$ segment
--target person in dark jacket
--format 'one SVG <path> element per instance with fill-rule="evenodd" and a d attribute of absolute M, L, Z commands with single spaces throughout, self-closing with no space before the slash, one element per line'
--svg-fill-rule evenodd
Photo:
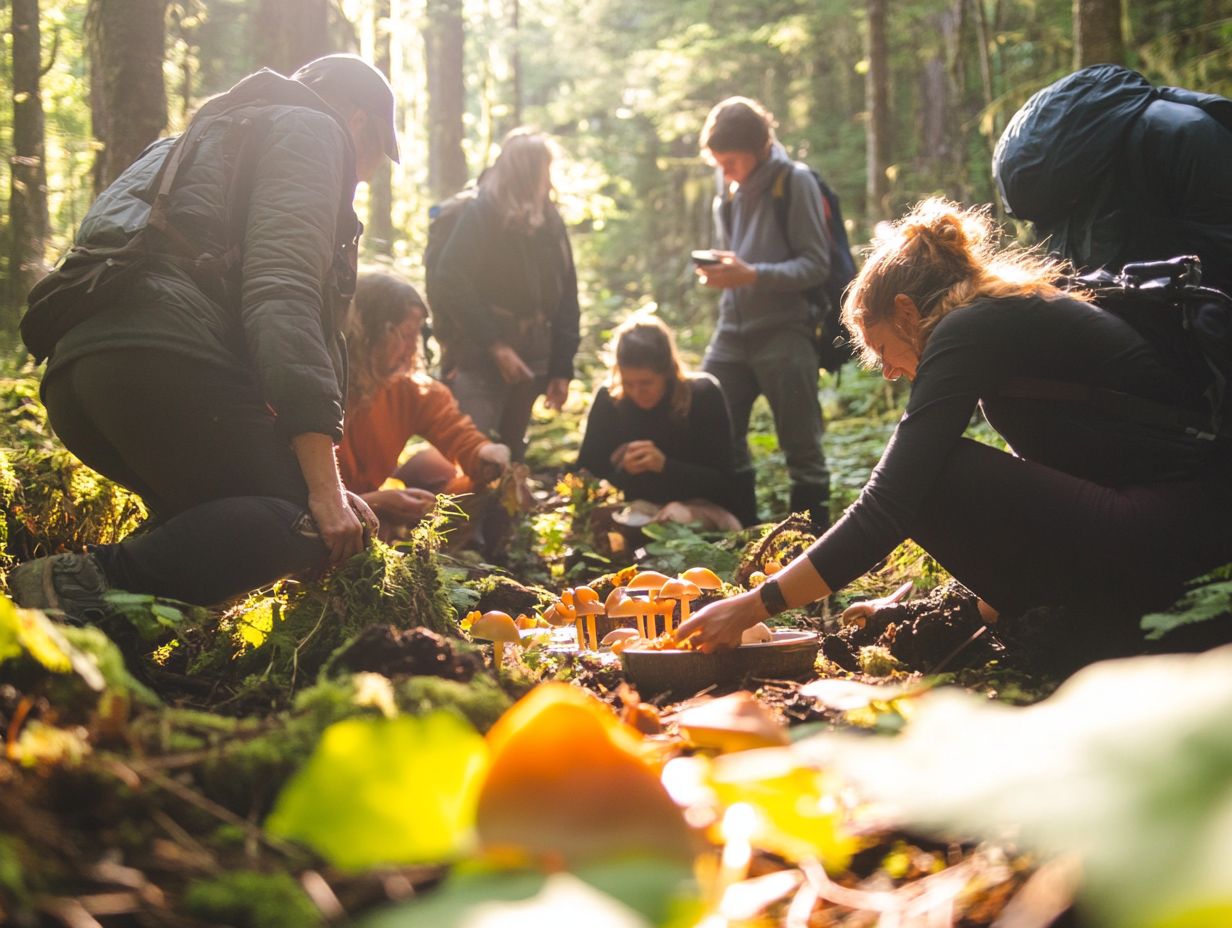
<path fill-rule="evenodd" d="M 1170 87 L 1154 87 L 1140 74 L 1118 65 L 1096 65 L 1079 70 L 1035 93 L 1011 120 L 994 149 L 993 174 L 1009 214 L 1032 222 L 1050 249 L 1085 270 L 1104 268 L 1116 274 L 1126 263 L 1191 254 L 1201 257 L 1204 284 L 1232 293 L 1232 137 L 1232 99 Z"/>
<path fill-rule="evenodd" d="M 197 141 L 171 191 L 170 225 L 199 246 L 241 249 L 235 272 L 222 279 L 198 271 L 170 244 L 155 238 L 122 300 L 105 307 L 61 337 L 48 363 L 41 391 L 55 433 L 85 464 L 141 495 L 152 516 L 145 530 L 114 544 L 18 565 L 8 579 L 18 602 L 93 618 L 108 587 L 211 605 L 307 568 L 338 562 L 360 551 L 377 522 L 369 507 L 343 489 L 333 451 L 342 434 L 346 364 L 340 326 L 354 283 L 358 222 L 351 207 L 355 187 L 387 157 L 397 160 L 393 92 L 379 71 L 354 56 L 333 55 L 310 62 L 288 79 L 269 71 L 258 71 L 203 107 L 194 120 Z M 138 197 L 169 146 L 160 143 L 119 177 L 103 197 Z"/>
<path fill-rule="evenodd" d="M 857 502 L 808 550 L 763 586 L 709 607 L 679 629 L 682 638 L 693 634 L 704 649 L 739 645 L 741 630 L 786 608 L 819 600 L 869 570 L 905 538 L 913 538 L 981 599 L 985 618 L 1036 606 L 1071 605 L 1098 613 L 1134 611 L 1134 616 L 1169 603 L 1187 579 L 1232 559 L 1232 457 L 1226 448 L 1122 415 L 1118 405 L 1098 402 L 1101 397 L 1126 395 L 1197 413 L 1205 403 L 1181 373 L 1165 365 L 1152 345 L 1122 319 L 1051 285 L 1061 269 L 1054 261 L 992 246 L 992 227 L 985 215 L 934 199 L 895 224 L 869 258 L 847 294 L 843 317 L 866 361 L 881 365 L 887 379 L 905 377 L 913 383 L 907 409 Z M 962 437 L 977 405 L 1013 450 L 1009 453 Z M 1030 386 L 1039 381 L 1076 386 L 1052 400 Z"/>
<path fill-rule="evenodd" d="M 616 330 L 613 340 L 613 363 L 608 384 L 599 388 L 592 403 L 577 464 L 596 476 L 605 478 L 623 491 L 626 499 L 654 504 L 653 520 L 700 524 L 704 529 L 739 530 L 740 522 L 730 511 L 734 452 L 729 414 L 719 384 L 708 374 L 687 375 L 683 369 L 670 328 L 657 318 L 646 316 L 631 319 Z"/>
<path fill-rule="evenodd" d="M 819 531 L 829 524 L 829 474 L 822 447 L 823 421 L 818 395 L 818 362 L 811 340 L 812 314 L 806 292 L 825 281 L 831 267 L 820 192 L 808 166 L 792 162 L 775 137 L 773 115 L 755 101 L 734 96 L 713 107 L 701 132 L 702 156 L 721 173 L 721 194 L 715 198 L 714 215 L 718 263 L 696 268 L 703 284 L 721 290 L 718 322 L 702 366 L 720 382 L 731 412 L 736 442 L 736 513 L 746 525 L 757 521 L 754 471 L 747 441 L 750 412 L 757 397 L 764 394 L 773 412 L 778 440 L 790 474 L 790 510 L 808 512 Z M 780 218 L 773 190 L 780 183 L 790 188 L 785 222 Z"/>
<path fill-rule="evenodd" d="M 515 461 L 523 460 L 526 434 L 535 400 L 543 394 L 547 408 L 559 411 L 567 397 L 579 335 L 577 279 L 565 225 L 552 200 L 552 147 L 546 135 L 518 128 L 504 140 L 499 157 L 479 179 L 477 195 L 468 201 L 440 255 L 436 286 L 429 288 L 434 333 L 442 346 L 442 373 L 463 412 L 470 416 L 478 428 L 510 448 Z"/>

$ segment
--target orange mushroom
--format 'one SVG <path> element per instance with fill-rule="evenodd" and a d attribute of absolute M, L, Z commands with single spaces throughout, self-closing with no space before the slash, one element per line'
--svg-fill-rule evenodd
<path fill-rule="evenodd" d="M 470 633 L 472 638 L 492 641 L 494 649 L 494 668 L 499 675 L 503 661 L 505 644 L 521 645 L 521 637 L 514 620 L 506 613 L 499 611 L 492 611 L 482 615 L 471 624 Z"/>
<path fill-rule="evenodd" d="M 636 622 L 638 633 L 644 638 L 650 638 L 647 629 L 647 617 L 655 611 L 655 604 L 648 601 L 622 595 L 617 601 L 608 607 L 607 616 L 618 618 L 633 618 Z"/>
<path fill-rule="evenodd" d="M 632 592 L 644 592 L 653 596 L 670 578 L 658 571 L 646 570 L 639 573 L 632 577 L 626 585 L 626 590 Z"/>
<path fill-rule="evenodd" d="M 680 575 L 681 579 L 692 582 L 701 590 L 718 590 L 722 585 L 722 581 L 713 571 L 705 567 L 694 567 L 686 570 Z"/>
<path fill-rule="evenodd" d="M 751 693 L 740 691 L 730 695 L 706 701 L 682 710 L 674 718 L 682 735 L 696 746 L 716 750 L 720 753 L 786 745 L 789 740 L 786 729 Z"/>
<path fill-rule="evenodd" d="M 590 649 L 597 650 L 599 646 L 597 631 L 596 615 L 604 614 L 604 607 L 597 602 L 597 596 L 595 601 L 578 601 L 576 607 L 576 625 L 579 651 L 585 647 Z M 585 632 L 583 632 L 583 623 L 585 623 Z"/>
<path fill-rule="evenodd" d="M 701 596 L 701 591 L 698 586 L 691 581 L 679 578 L 674 578 L 668 580 L 659 591 L 657 595 L 660 600 L 667 601 L 677 600 L 680 605 L 680 622 L 684 622 L 688 620 L 691 601 Z M 672 632 L 672 614 L 669 610 L 665 615 L 665 632 Z"/>

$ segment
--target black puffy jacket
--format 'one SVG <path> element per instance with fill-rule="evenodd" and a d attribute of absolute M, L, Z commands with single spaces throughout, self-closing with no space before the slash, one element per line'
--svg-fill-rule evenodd
<path fill-rule="evenodd" d="M 205 105 L 197 119 L 209 118 L 194 154 L 179 171 L 171 196 L 170 223 L 203 248 L 224 252 L 232 238 L 242 237 L 240 262 L 228 280 L 201 279 L 176 259 L 151 256 L 120 303 L 96 314 L 63 336 L 48 364 L 48 374 L 79 357 L 101 350 L 150 348 L 179 353 L 232 370 L 238 378 L 254 379 L 277 416 L 277 428 L 288 437 L 311 431 L 341 438 L 346 369 L 341 322 L 354 285 L 356 243 L 360 227 L 351 206 L 357 181 L 353 143 L 341 117 L 307 87 L 267 70 L 244 79 L 227 94 L 243 104 L 212 116 Z M 138 160 L 106 192 L 136 193 L 148 183 L 150 171 Z M 241 213 L 229 213 L 229 202 Z"/>
<path fill-rule="evenodd" d="M 1232 100 L 1172 87 L 1153 87 L 1141 74 L 1117 65 L 1096 65 L 1077 71 L 1039 91 L 1017 112 L 996 144 L 992 169 L 1002 199 L 1011 215 L 1033 222 L 1041 237 L 1050 237 L 1049 248 L 1087 270 L 1103 267 L 1117 272 L 1127 262 L 1196 253 L 1203 261 L 1203 283 L 1232 291 Z"/>

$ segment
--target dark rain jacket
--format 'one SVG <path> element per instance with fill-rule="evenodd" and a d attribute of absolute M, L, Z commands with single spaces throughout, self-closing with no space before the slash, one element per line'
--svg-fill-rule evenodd
<path fill-rule="evenodd" d="M 196 118 L 212 120 L 201 132 L 199 149 L 179 171 L 171 196 L 170 223 L 200 247 L 220 254 L 235 237 L 242 242 L 240 261 L 226 280 L 196 273 L 184 261 L 162 253 L 149 256 L 119 303 L 95 314 L 62 337 L 48 364 L 48 376 L 75 359 L 102 350 L 153 349 L 177 353 L 227 369 L 238 379 L 255 381 L 275 414 L 278 431 L 289 438 L 310 431 L 341 439 L 346 367 L 341 321 L 354 286 L 356 243 L 360 227 L 351 206 L 357 181 L 353 143 L 341 117 L 308 87 L 267 70 L 244 79 L 226 95 L 244 104 L 219 113 L 207 103 Z M 102 195 L 109 198 L 141 197 L 170 147 L 166 141 L 154 145 Z"/>
<path fill-rule="evenodd" d="M 466 204 L 441 253 L 432 308 L 434 331 L 444 348 L 443 366 L 491 367 L 488 350 L 495 341 L 511 345 L 534 373 L 552 378 L 573 379 L 573 359 L 579 343 L 579 311 L 577 278 L 567 231 L 560 214 L 553 206 L 546 211 L 543 225 L 530 235 L 507 227 L 489 198 L 481 193 Z"/>
<path fill-rule="evenodd" d="M 1037 92 L 1014 116 L 996 146 L 992 169 L 1002 198 L 1011 215 L 1033 222 L 1041 238 L 1050 237 L 1049 248 L 1084 269 L 1106 268 L 1116 272 L 1126 263 L 1195 253 L 1203 260 L 1203 283 L 1232 292 L 1232 106 L 1232 99 L 1170 87 L 1153 87 L 1141 74 L 1117 65 L 1095 65 L 1076 72 Z"/>

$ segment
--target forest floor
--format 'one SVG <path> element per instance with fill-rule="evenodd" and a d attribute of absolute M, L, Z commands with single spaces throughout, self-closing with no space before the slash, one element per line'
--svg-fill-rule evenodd
<path fill-rule="evenodd" d="M 1062 682 L 1094 660 L 1162 649 L 1143 634 L 1173 634 L 1171 646 L 1197 651 L 1226 639 L 1228 577 L 1209 577 L 1173 613 L 1121 623 L 1115 636 L 1091 617 L 1040 612 L 984 623 L 970 594 L 908 543 L 844 595 L 784 615 L 773 627 L 818 635 L 807 665 L 789 675 L 730 667 L 683 691 L 646 685 L 610 650 L 578 650 L 573 627 L 533 630 L 505 657 L 466 634 L 464 617 L 497 609 L 533 621 L 570 589 L 590 588 L 601 599 L 635 570 L 713 569 L 729 594 L 797 555 L 813 540 L 802 520 L 788 518 L 727 537 L 668 525 L 631 533 L 612 520 L 623 504 L 608 487 L 567 472 L 564 448 L 575 447 L 579 411 L 537 424 L 527 494 L 501 493 L 512 514 L 507 538 L 483 555 L 462 545 L 469 531 L 443 515 L 391 547 L 379 545 L 324 577 L 286 582 L 214 611 L 141 596 L 113 595 L 113 615 L 99 629 L 70 627 L 0 601 L 0 924 L 86 926 L 508 925 L 716 926 L 1119 925 L 1119 910 L 1099 894 L 1097 856 L 1083 881 L 1066 845 L 1031 840 L 1032 831 L 899 812 L 848 766 L 928 723 L 939 691 L 973 694 L 954 735 L 989 739 L 981 711 L 998 706 L 1047 706 L 1082 689 Z M 0 471 L 4 564 L 123 537 L 144 517 L 138 501 L 77 465 L 50 437 L 32 378 L 20 375 L 0 383 Z M 894 423 L 897 396 L 860 381 L 832 393 L 827 450 L 835 476 L 836 509 L 853 499 Z M 958 772 L 925 767 L 995 747 L 954 741 L 924 763 L 905 754 L 869 769 L 910 776 L 890 793 L 933 795 L 936 810 Z M 764 412 L 753 437 L 765 512 L 781 511 L 787 483 Z M 849 626 L 836 618 L 849 601 L 885 594 L 910 579 L 916 597 Z M 563 681 L 597 698 L 578 708 L 552 686 Z M 673 816 L 688 824 L 688 852 L 674 853 Z M 509 810 L 496 798 L 517 770 Z M 575 721 L 553 734 L 554 717 L 569 710 Z M 679 812 L 653 805 L 665 788 Z M 1182 680 L 1203 678 L 1196 664 L 1177 671 Z"/>

